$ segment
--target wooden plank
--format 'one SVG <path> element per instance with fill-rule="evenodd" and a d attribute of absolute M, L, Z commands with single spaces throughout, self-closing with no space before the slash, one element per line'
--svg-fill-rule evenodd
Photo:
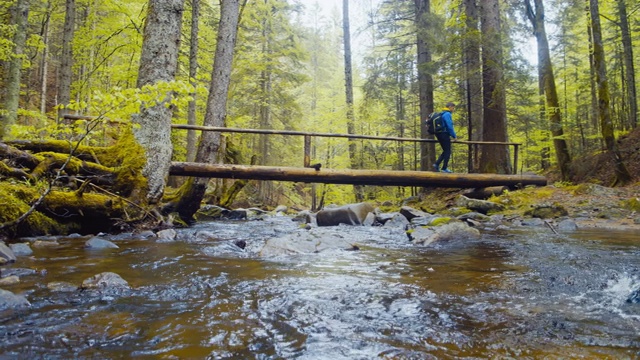
<path fill-rule="evenodd" d="M 531 185 L 540 186 L 547 186 L 547 180 L 544 176 L 532 175 L 473 174 L 459 173 L 443 173 L 416 171 L 360 170 L 341 170 L 286 167 L 205 164 L 189 162 L 172 162 L 170 169 L 170 175 L 220 178 L 270 180 L 315 183 L 348 184 L 359 185 L 439 187 L 456 188 L 478 188 L 494 186 L 506 186 L 511 187 Z"/>

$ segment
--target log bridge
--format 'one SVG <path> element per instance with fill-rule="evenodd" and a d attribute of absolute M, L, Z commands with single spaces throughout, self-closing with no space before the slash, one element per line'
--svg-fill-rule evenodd
<path fill-rule="evenodd" d="M 304 167 L 285 167 L 224 164 L 208 164 L 188 162 L 172 162 L 169 173 L 176 176 L 185 176 L 219 178 L 267 180 L 318 183 L 388 186 L 407 186 L 430 187 L 463 188 L 481 188 L 497 186 L 506 186 L 512 188 L 521 187 L 529 185 L 540 186 L 547 186 L 547 179 L 543 176 L 524 174 L 502 174 L 444 173 L 428 171 L 353 170 L 349 169 L 341 170 L 321 168 L 320 164 L 310 165 L 310 147 L 312 137 L 336 137 L 340 138 L 423 142 L 437 142 L 432 139 L 422 139 L 345 134 L 314 133 L 295 131 L 244 129 L 175 124 L 171 127 L 175 129 L 224 132 L 231 133 L 242 133 L 292 135 L 304 136 Z M 497 146 L 514 146 L 514 168 L 517 168 L 519 143 L 457 141 L 452 144 L 466 144 L 470 146 L 488 145 Z"/>

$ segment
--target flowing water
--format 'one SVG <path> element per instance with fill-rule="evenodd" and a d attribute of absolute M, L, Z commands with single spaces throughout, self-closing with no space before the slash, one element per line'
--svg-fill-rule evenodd
<path fill-rule="evenodd" d="M 607 230 L 581 231 L 556 235 L 546 228 L 524 229 L 504 234 L 485 233 L 480 239 L 452 241 L 428 247 L 413 246 L 401 230 L 378 227 L 343 227 L 314 229 L 321 237 L 324 231 L 337 234 L 358 244 L 359 249 L 265 258 L 258 256 L 257 250 L 268 238 L 298 231 L 298 224 L 285 217 L 274 217 L 261 221 L 203 223 L 182 231 L 177 242 L 163 243 L 119 236 L 113 239 L 121 248 L 95 251 L 83 248 L 85 238 L 59 238 L 60 247 L 35 249 L 31 257 L 20 257 L 17 263 L 5 267 L 3 274 L 12 268 L 35 269 L 37 273 L 21 277 L 21 283 L 4 288 L 27 298 L 32 305 L 24 310 L 0 312 L 0 359 L 138 358 L 179 359 L 427 359 L 531 358 L 640 359 L 640 304 L 625 302 L 633 291 L 640 288 L 640 233 Z M 46 284 L 61 280 L 79 285 L 85 279 L 103 271 L 115 272 L 130 283 L 130 290 L 51 292 Z M 199 231 L 217 235 L 214 240 L 198 236 Z M 244 250 L 233 244 L 239 240 L 247 242 Z"/>

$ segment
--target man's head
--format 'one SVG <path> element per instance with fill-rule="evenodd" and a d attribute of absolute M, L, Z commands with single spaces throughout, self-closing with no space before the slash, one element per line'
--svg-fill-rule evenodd
<path fill-rule="evenodd" d="M 453 111 L 455 108 L 455 104 L 453 102 L 449 102 L 446 105 L 446 109 L 447 107 L 450 111 L 454 112 Z"/>

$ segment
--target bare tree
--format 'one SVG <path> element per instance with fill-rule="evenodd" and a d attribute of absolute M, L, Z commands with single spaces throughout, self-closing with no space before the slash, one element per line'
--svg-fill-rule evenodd
<path fill-rule="evenodd" d="M 178 57 L 184 0 L 149 0 L 149 6 L 145 25 L 137 87 L 141 87 L 163 81 L 171 81 L 175 79 Z M 133 129 L 137 140 L 146 151 L 146 164 L 144 170 L 144 174 L 148 181 L 148 188 L 147 199 L 151 204 L 159 201 L 163 194 L 172 154 L 171 129 L 171 124 L 173 109 L 164 102 L 154 106 L 142 108 L 140 113 L 133 118 L 134 123 L 141 125 Z M 166 94 L 168 102 L 170 94 Z"/>
<path fill-rule="evenodd" d="M 625 77 L 627 96 L 627 101 L 629 105 L 628 113 L 629 115 L 628 124 L 630 128 L 634 128 L 638 126 L 638 105 L 634 64 L 632 37 L 627 14 L 627 6 L 624 0 L 617 0 L 618 14 L 623 47 L 623 58 L 625 70 Z"/>
<path fill-rule="evenodd" d="M 480 48 L 479 13 L 479 9 L 476 0 L 464 0 L 464 6 L 466 18 L 465 23 L 465 32 L 463 46 L 463 59 L 466 76 L 467 115 L 468 119 L 469 140 L 474 141 L 482 141 L 483 129 L 482 125 L 483 115 L 482 92 L 482 71 L 480 53 Z M 476 151 L 474 147 L 470 146 L 468 154 L 468 167 L 471 172 L 478 172 L 479 166 L 479 151 Z"/>
<path fill-rule="evenodd" d="M 540 81 L 544 90 L 544 94 L 546 99 L 546 109 L 545 114 L 549 117 L 551 131 L 556 154 L 556 159 L 561 172 L 562 179 L 565 181 L 570 181 L 570 167 L 571 159 L 569 153 L 567 142 L 565 141 L 559 102 L 551 59 L 549 46 L 545 28 L 545 18 L 543 0 L 534 0 L 535 4 L 535 11 L 531 5 L 530 0 L 525 0 L 526 9 L 526 13 L 533 27 L 534 33 L 536 37 L 538 46 L 538 61 Z"/>
<path fill-rule="evenodd" d="M 189 67 L 189 78 L 195 89 L 198 64 L 197 60 L 198 52 L 198 44 L 199 28 L 198 24 L 199 20 L 200 0 L 192 0 L 191 3 L 192 9 L 190 40 Z M 196 154 L 196 130 L 188 130 L 187 137 L 187 161 L 194 161 Z M 192 95 L 193 99 L 188 103 L 188 125 L 196 125 L 196 95 L 195 91 Z"/>

